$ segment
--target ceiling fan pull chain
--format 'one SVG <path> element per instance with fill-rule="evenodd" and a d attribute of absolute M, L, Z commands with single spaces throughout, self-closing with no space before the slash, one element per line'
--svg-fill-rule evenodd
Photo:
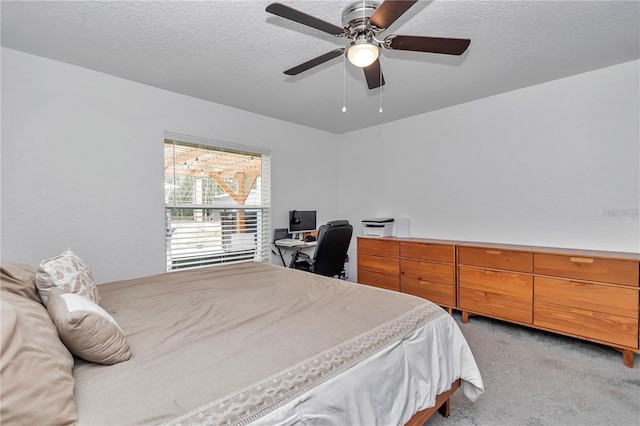
<path fill-rule="evenodd" d="M 379 111 L 377 112 L 381 113 L 383 112 L 382 103 L 382 83 L 379 87 Z M 382 76 L 381 67 L 379 67 L 379 81 L 382 82 Z"/>
<path fill-rule="evenodd" d="M 342 113 L 346 112 L 346 61 L 346 56 L 347 55 L 343 54 L 343 102 Z"/>

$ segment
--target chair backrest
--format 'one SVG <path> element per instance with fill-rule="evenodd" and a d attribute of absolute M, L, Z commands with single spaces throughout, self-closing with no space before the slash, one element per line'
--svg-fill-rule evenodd
<path fill-rule="evenodd" d="M 317 245 L 315 251 L 313 265 L 310 272 L 322 275 L 329 276 L 339 275 L 343 268 L 353 231 L 352 225 L 346 220 L 336 220 L 323 225 L 319 227 L 318 232 Z"/>

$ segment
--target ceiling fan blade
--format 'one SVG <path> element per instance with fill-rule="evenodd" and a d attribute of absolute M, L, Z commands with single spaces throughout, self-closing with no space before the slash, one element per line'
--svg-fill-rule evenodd
<path fill-rule="evenodd" d="M 390 35 L 384 39 L 384 47 L 395 50 L 403 50 L 425 52 L 454 55 L 460 55 L 464 53 L 470 44 L 470 39 L 445 38 L 414 36 Z"/>
<path fill-rule="evenodd" d="M 412 6 L 418 1 L 416 0 L 410 0 L 406 1 L 402 0 L 386 0 L 379 6 L 370 18 L 370 23 L 380 29 L 386 29 Z"/>
<path fill-rule="evenodd" d="M 346 32 L 344 28 L 343 28 L 299 11 L 279 3 L 273 3 L 267 6 L 266 11 L 276 15 L 311 27 L 330 34 L 338 36 Z"/>
<path fill-rule="evenodd" d="M 332 51 L 326 53 L 310 60 L 297 66 L 287 70 L 283 72 L 288 75 L 296 75 L 330 60 L 339 56 L 344 52 L 345 48 L 339 48 Z"/>
<path fill-rule="evenodd" d="M 363 68 L 364 73 L 366 78 L 369 89 L 374 89 L 379 87 L 385 84 L 384 78 L 381 71 L 380 61 L 376 60 L 374 63 L 367 67 Z"/>

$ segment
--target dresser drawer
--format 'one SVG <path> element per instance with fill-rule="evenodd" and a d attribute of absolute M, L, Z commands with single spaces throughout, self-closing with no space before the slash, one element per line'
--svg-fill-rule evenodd
<path fill-rule="evenodd" d="M 474 266 L 479 266 L 488 268 L 501 269 L 512 271 L 527 272 L 532 272 L 533 255 L 529 252 L 525 252 L 490 248 L 464 247 L 459 247 L 459 264 Z"/>
<path fill-rule="evenodd" d="M 442 262 L 455 263 L 455 245 L 438 244 L 411 242 L 402 241 L 400 244 L 400 257 L 424 260 L 430 260 Z"/>
<path fill-rule="evenodd" d="M 623 316 L 638 319 L 639 295 L 636 289 L 565 280 L 539 277 L 534 278 L 534 300 L 570 307 Z"/>
<path fill-rule="evenodd" d="M 440 305 L 449 306 L 455 306 L 455 291 L 454 286 L 407 277 L 402 277 L 401 282 L 401 292 L 410 294 L 424 298 Z"/>
<path fill-rule="evenodd" d="M 536 253 L 534 256 L 534 272 L 537 274 L 596 281 L 633 286 L 639 286 L 639 263 L 632 261 L 596 258 L 579 256 L 547 254 L 545 253 Z"/>
<path fill-rule="evenodd" d="M 465 288 L 505 295 L 525 299 L 531 300 L 533 295 L 533 276 L 509 272 L 494 271 L 461 266 L 459 268 L 459 284 L 461 288 Z"/>
<path fill-rule="evenodd" d="M 404 277 L 414 278 L 419 280 L 435 282 L 450 285 L 454 285 L 455 282 L 454 275 L 455 268 L 453 264 L 437 263 L 405 259 L 401 259 L 401 275 Z"/>
<path fill-rule="evenodd" d="M 362 253 L 358 253 L 358 268 L 376 272 L 384 273 L 394 275 L 399 275 L 399 259 L 397 258 Z"/>
<path fill-rule="evenodd" d="M 399 291 L 400 289 L 400 281 L 398 275 L 390 275 L 366 270 L 360 269 L 358 271 L 358 281 L 359 283 L 392 290 Z"/>
<path fill-rule="evenodd" d="M 562 306 L 549 303 L 535 301 L 534 306 L 534 325 L 579 336 L 633 348 L 638 348 L 638 320 L 631 318 L 588 310 Z"/>
<path fill-rule="evenodd" d="M 467 288 L 460 288 L 459 293 L 459 307 L 463 310 L 486 315 L 491 317 L 528 324 L 532 324 L 532 301 L 529 299 L 525 299 L 508 295 L 495 293 Z"/>
<path fill-rule="evenodd" d="M 376 238 L 358 238 L 357 243 L 357 249 L 358 253 L 366 253 L 384 255 L 396 257 L 400 256 L 399 255 L 399 242 L 391 240 L 386 240 L 382 238 L 374 239 Z"/>

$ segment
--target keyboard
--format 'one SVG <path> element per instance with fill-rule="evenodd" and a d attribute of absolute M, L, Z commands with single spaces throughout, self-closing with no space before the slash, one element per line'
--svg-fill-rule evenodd
<path fill-rule="evenodd" d="M 294 239 L 288 238 L 290 239 L 280 239 L 275 241 L 275 244 L 281 246 L 286 246 L 291 247 L 296 246 L 300 246 L 305 244 L 304 241 L 298 239 Z"/>

